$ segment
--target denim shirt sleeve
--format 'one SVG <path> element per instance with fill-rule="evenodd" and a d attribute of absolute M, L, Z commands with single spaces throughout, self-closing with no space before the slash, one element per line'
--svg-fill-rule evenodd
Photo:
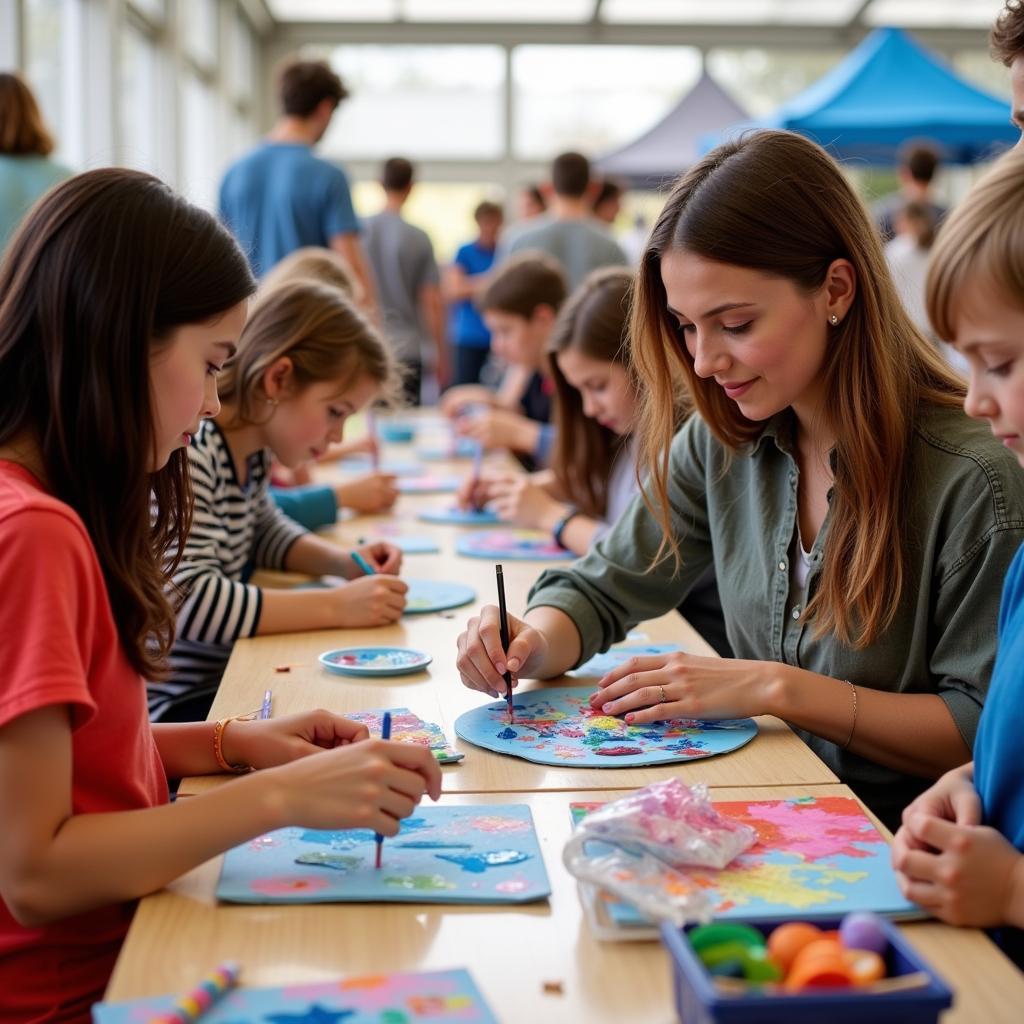
<path fill-rule="evenodd" d="M 580 663 L 624 638 L 627 632 L 640 622 L 659 616 L 676 607 L 713 561 L 705 489 L 705 471 L 710 435 L 704 422 L 693 416 L 678 433 L 671 447 L 669 474 L 670 519 L 678 535 L 682 561 L 678 568 L 670 554 L 652 567 L 662 538 L 661 528 L 638 495 L 614 526 L 584 556 L 565 569 L 545 570 L 530 592 L 527 610 L 542 606 L 559 608 L 573 620 L 581 636 Z"/>

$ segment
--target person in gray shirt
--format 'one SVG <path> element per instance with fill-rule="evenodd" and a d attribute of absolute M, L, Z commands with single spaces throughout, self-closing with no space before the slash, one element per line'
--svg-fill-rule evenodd
<path fill-rule="evenodd" d="M 402 216 L 402 209 L 413 189 L 414 167 L 406 158 L 395 157 L 385 161 L 381 181 L 386 199 L 384 211 L 364 221 L 364 244 L 375 280 L 385 336 L 403 369 L 406 398 L 414 405 L 419 405 L 423 371 L 423 347 L 428 340 L 435 347 L 434 365 L 441 387 L 448 377 L 443 308 L 438 268 L 429 236 L 422 230 L 408 223 Z"/>
<path fill-rule="evenodd" d="M 601 222 L 592 216 L 590 165 L 586 157 L 579 153 L 569 152 L 558 156 L 552 164 L 552 198 L 547 213 L 530 221 L 520 229 L 512 229 L 499 248 L 496 266 L 513 253 L 524 250 L 541 250 L 555 259 L 564 267 L 572 290 L 578 287 L 592 270 L 606 266 L 620 266 L 629 264 L 625 254 Z"/>

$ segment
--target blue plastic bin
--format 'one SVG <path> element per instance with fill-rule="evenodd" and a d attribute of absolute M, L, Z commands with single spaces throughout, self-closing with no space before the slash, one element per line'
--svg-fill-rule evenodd
<path fill-rule="evenodd" d="M 916 952 L 893 923 L 881 919 L 890 944 L 885 956 L 888 977 L 923 971 L 932 979 L 927 986 L 893 993 L 859 993 L 855 990 L 824 990 L 791 995 L 767 994 L 727 994 L 719 991 L 685 936 L 692 926 L 681 930 L 667 923 L 661 925 L 662 940 L 672 958 L 677 1012 L 683 1024 L 823 1024 L 934 1024 L 942 1011 L 953 1004 L 953 994 L 941 978 Z M 766 935 L 792 917 L 751 923 Z M 822 930 L 838 929 L 840 918 L 814 921 Z"/>

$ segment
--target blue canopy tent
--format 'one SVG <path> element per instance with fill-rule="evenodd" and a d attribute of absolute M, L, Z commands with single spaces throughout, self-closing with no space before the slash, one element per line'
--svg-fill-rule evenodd
<path fill-rule="evenodd" d="M 671 182 L 683 171 L 701 157 L 700 142 L 708 133 L 721 130 L 732 122 L 749 117 L 748 113 L 731 98 L 711 76 L 704 72 L 691 90 L 656 125 L 627 145 L 594 161 L 595 168 L 602 174 L 625 178 L 633 188 L 657 189 Z"/>
<path fill-rule="evenodd" d="M 741 131 L 759 127 L 791 129 L 814 139 L 840 159 L 856 159 L 878 164 L 895 164 L 900 146 L 910 139 L 928 140 L 949 163 L 969 163 L 988 158 L 1020 139 L 1020 131 L 1010 123 L 1010 103 L 960 79 L 946 62 L 899 29 L 883 28 L 872 33 L 829 73 L 767 117 L 735 126 L 713 138 L 705 137 L 706 148 Z"/>

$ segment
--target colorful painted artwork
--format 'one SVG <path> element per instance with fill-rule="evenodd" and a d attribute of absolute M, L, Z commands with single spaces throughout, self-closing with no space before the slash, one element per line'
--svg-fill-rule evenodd
<path fill-rule="evenodd" d="M 496 524 L 501 522 L 496 513 L 488 509 L 477 510 L 448 507 L 449 508 L 425 509 L 419 513 L 418 518 L 425 522 L 440 524 L 468 526 L 479 526 Z"/>
<path fill-rule="evenodd" d="M 409 589 L 406 594 L 406 603 L 405 614 L 421 614 L 446 610 L 468 604 L 476 599 L 475 589 L 464 584 L 434 580 L 414 579 L 405 579 Z"/>
<path fill-rule="evenodd" d="M 331 673 L 350 676 L 392 676 L 409 674 L 421 671 L 432 662 L 432 657 L 425 652 L 407 648 L 377 646 L 371 647 L 352 647 L 332 650 L 322 653 L 319 657 L 320 664 Z"/>
<path fill-rule="evenodd" d="M 396 546 L 405 554 L 436 553 L 440 551 L 440 545 L 434 538 L 424 535 L 415 535 L 407 533 L 407 525 L 401 521 L 373 522 L 365 537 L 360 537 L 357 543 L 361 544 L 378 540 L 384 540 Z"/>
<path fill-rule="evenodd" d="M 400 477 L 416 477 L 422 475 L 424 469 L 418 462 L 393 460 L 381 460 L 375 470 L 372 459 L 369 455 L 361 454 L 347 457 L 340 461 L 339 465 L 342 471 L 363 474 L 367 474 L 375 471 Z"/>
<path fill-rule="evenodd" d="M 757 725 L 750 719 L 719 721 L 672 720 L 646 725 L 628 725 L 623 719 L 592 710 L 587 700 L 594 691 L 592 686 L 535 689 L 514 696 L 514 722 L 510 724 L 505 700 L 484 704 L 460 715 L 455 723 L 456 735 L 478 746 L 544 764 L 571 767 L 613 767 L 646 766 L 692 760 L 732 751 L 747 744 L 757 733 Z"/>
<path fill-rule="evenodd" d="M 852 911 L 870 911 L 898 918 L 920 916 L 918 909 L 902 897 L 890 861 L 889 844 L 853 797 L 831 796 L 751 801 L 713 801 L 716 811 L 754 827 L 759 841 L 724 870 L 690 869 L 685 874 L 712 896 L 713 917 L 749 921 L 791 915 L 801 920 L 839 916 Z M 652 926 L 635 908 L 604 893 L 597 894 L 609 919 L 619 927 Z M 579 822 L 597 803 L 572 803 L 573 822 Z M 593 853 L 600 854 L 601 843 L 593 843 Z"/>
<path fill-rule="evenodd" d="M 460 762 L 465 755 L 451 747 L 439 725 L 421 719 L 407 708 L 376 709 L 345 714 L 347 718 L 365 724 L 372 736 L 380 736 L 384 711 L 391 711 L 391 740 L 413 743 L 428 746 L 438 761 L 443 764 Z"/>
<path fill-rule="evenodd" d="M 465 534 L 457 539 L 456 552 L 467 557 L 512 561 L 517 560 L 546 560 L 571 559 L 575 557 L 571 552 L 554 543 L 549 534 L 530 530 L 504 529 L 503 530 L 481 531 Z"/>
<path fill-rule="evenodd" d="M 380 421 L 377 427 L 378 436 L 383 441 L 391 443 L 407 443 L 413 441 L 416 433 L 414 426 L 410 424 L 397 421 Z"/>
<path fill-rule="evenodd" d="M 602 677 L 632 657 L 639 656 L 650 656 L 676 652 L 682 649 L 678 644 L 666 643 L 668 644 L 630 644 L 614 646 L 607 651 L 594 656 L 585 663 L 566 674 L 576 677 Z"/>
<path fill-rule="evenodd" d="M 426 461 L 444 461 L 458 459 L 471 459 L 475 457 L 478 447 L 478 443 L 475 439 L 458 437 L 448 446 L 424 447 L 417 450 L 418 457 Z"/>
<path fill-rule="evenodd" d="M 376 842 L 372 830 L 325 831 L 288 828 L 263 835 L 226 853 L 216 896 L 223 901 L 250 903 L 375 902 L 487 904 L 533 902 L 549 896 L 550 888 L 529 807 L 522 805 L 423 806 L 401 822 L 399 835 L 384 841 L 381 869 L 374 869 Z"/>
<path fill-rule="evenodd" d="M 497 1024 L 497 1020 L 466 969 L 432 972 L 396 973 L 349 978 L 327 983 L 309 983 L 270 988 L 239 988 L 229 991 L 201 1016 L 203 1024 L 347 1024 L 409 1024 L 418 1020 L 434 1024 Z M 176 994 L 117 1003 L 100 1003 L 93 1007 L 93 1024 L 143 1024 L 173 1009 Z"/>
<path fill-rule="evenodd" d="M 399 478 L 397 482 L 397 488 L 400 494 L 420 494 L 453 493 L 458 490 L 460 482 L 459 478 L 428 475 Z"/>

